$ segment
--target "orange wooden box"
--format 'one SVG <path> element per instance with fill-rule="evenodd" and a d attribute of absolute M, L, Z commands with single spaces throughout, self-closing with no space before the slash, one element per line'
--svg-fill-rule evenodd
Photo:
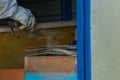
<path fill-rule="evenodd" d="M 0 80 L 24 80 L 24 70 L 22 69 L 8 69 L 10 70 L 4 69 L 6 70 L 0 70 Z"/>
<path fill-rule="evenodd" d="M 25 71 L 35 72 L 33 71 L 37 72 L 35 71 L 44 72 L 75 72 L 76 70 L 76 56 L 29 56 L 25 57 Z"/>

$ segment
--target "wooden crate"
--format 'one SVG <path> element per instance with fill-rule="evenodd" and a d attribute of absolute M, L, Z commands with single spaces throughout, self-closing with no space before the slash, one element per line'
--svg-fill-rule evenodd
<path fill-rule="evenodd" d="M 39 71 L 40 72 L 75 72 L 76 70 L 76 56 L 27 56 L 29 57 L 25 57 L 25 71 L 26 71 L 35 72 L 33 71 L 37 72 Z"/>

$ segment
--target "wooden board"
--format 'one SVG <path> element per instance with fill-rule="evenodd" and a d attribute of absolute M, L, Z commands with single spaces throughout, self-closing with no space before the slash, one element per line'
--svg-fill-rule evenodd
<path fill-rule="evenodd" d="M 69 27 L 76 26 L 76 21 L 75 20 L 73 21 L 62 21 L 50 22 L 42 23 L 38 23 L 35 28 L 38 29 L 47 29 L 56 28 Z M 4 27 L 0 26 L 0 32 L 11 32 L 10 28 L 7 26 L 2 26 Z M 14 28 L 14 31 L 21 31 L 17 28 Z"/>
<path fill-rule="evenodd" d="M 25 50 L 31 48 L 40 46 L 42 47 L 58 45 L 68 45 L 68 44 L 70 40 L 74 40 L 75 38 L 75 26 L 71 27 L 65 27 L 61 28 L 45 29 L 39 30 L 32 36 L 34 37 L 30 37 L 33 35 L 27 35 L 29 34 L 23 31 L 17 31 L 15 32 L 16 36 L 12 36 L 10 32 L 4 32 L 0 33 L 0 69 L 13 69 L 24 68 L 24 56 L 29 55 L 26 53 L 24 53 Z"/>
<path fill-rule="evenodd" d="M 27 56 L 29 57 L 25 57 L 25 71 L 30 72 L 75 72 L 76 70 L 76 57 L 74 56 Z"/>
<path fill-rule="evenodd" d="M 24 70 L 22 69 L 13 69 L 9 70 L 5 69 L 7 70 L 0 70 L 0 80 L 24 80 Z"/>

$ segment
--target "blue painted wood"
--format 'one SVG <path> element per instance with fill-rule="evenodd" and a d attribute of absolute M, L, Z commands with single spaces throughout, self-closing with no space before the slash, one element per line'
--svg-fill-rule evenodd
<path fill-rule="evenodd" d="M 91 8 L 90 3 L 91 3 L 90 0 L 85 0 L 85 55 L 86 53 L 85 57 L 86 61 L 85 59 L 86 63 L 86 73 L 85 71 L 86 75 L 86 80 L 91 80 L 91 41 L 90 28 L 90 6 Z"/>
<path fill-rule="evenodd" d="M 63 21 L 67 21 L 72 20 L 72 0 L 61 0 L 61 20 Z"/>
<path fill-rule="evenodd" d="M 69 73 L 61 72 L 57 73 L 49 72 L 25 72 L 25 76 L 24 80 L 77 80 L 77 73 L 75 72 Z"/>
<path fill-rule="evenodd" d="M 77 66 L 78 76 L 78 80 L 85 80 L 84 77 L 85 79 L 84 75 L 85 77 L 84 70 L 85 66 L 84 68 L 85 64 L 84 66 L 84 0 L 77 0 L 77 30 L 76 28 L 77 34 Z"/>
<path fill-rule="evenodd" d="M 78 71 L 78 80 L 91 80 L 91 54 L 90 39 L 90 0 L 77 0 L 77 57 L 78 67 L 77 65 Z"/>

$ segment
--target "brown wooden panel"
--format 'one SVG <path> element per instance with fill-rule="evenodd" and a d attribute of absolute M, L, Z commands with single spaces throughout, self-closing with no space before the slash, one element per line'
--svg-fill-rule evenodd
<path fill-rule="evenodd" d="M 34 56 L 32 57 L 25 57 L 25 71 L 27 71 L 34 72 L 32 71 L 39 72 L 75 72 L 76 68 L 76 57 L 74 56 Z"/>
<path fill-rule="evenodd" d="M 25 50 L 29 48 L 40 46 L 41 46 L 45 47 L 44 46 L 61 45 L 68 45 L 69 40 L 74 40 L 75 38 L 75 27 L 62 27 L 64 28 L 60 28 L 48 29 L 38 30 L 38 33 L 37 31 L 35 35 L 34 33 L 34 36 L 30 38 L 31 35 L 28 36 L 28 33 L 21 31 L 15 32 L 16 36 L 12 36 L 10 32 L 6 33 L 0 33 L 0 69 L 11 69 L 16 68 L 14 69 L 20 68 L 24 68 L 24 56 L 29 55 L 23 52 L 25 51 Z"/>

